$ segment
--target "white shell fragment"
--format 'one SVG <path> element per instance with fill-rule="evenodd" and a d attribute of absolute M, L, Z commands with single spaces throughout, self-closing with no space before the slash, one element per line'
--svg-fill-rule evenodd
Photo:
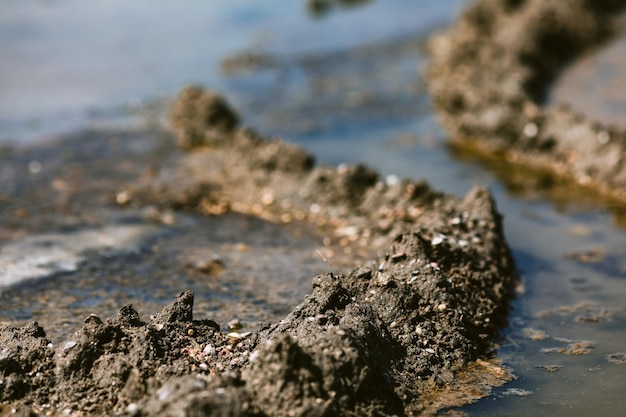
<path fill-rule="evenodd" d="M 63 349 L 66 350 L 70 349 L 76 346 L 77 344 L 77 342 L 73 341 L 69 341 L 67 342 L 66 342 Z"/>
<path fill-rule="evenodd" d="M 440 234 L 436 236 L 431 240 L 431 245 L 434 246 L 436 246 L 440 244 L 445 240 L 446 236 L 442 234 Z"/>

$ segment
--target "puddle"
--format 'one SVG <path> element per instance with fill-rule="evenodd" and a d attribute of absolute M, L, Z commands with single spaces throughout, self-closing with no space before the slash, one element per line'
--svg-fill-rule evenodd
<path fill-rule="evenodd" d="M 283 136 L 310 149 L 323 164 L 364 162 L 388 176 L 423 178 L 440 190 L 460 195 L 476 184 L 491 187 L 505 220 L 505 232 L 524 278 L 497 353 L 519 378 L 485 399 L 461 410 L 470 415 L 588 415 L 594 413 L 615 414 L 626 405 L 622 363 L 626 345 L 626 208 L 591 196 L 583 196 L 565 186 L 566 196 L 536 176 L 512 182 L 510 172 L 448 150 L 443 132 L 431 112 L 418 73 L 425 63 L 421 46 L 427 35 L 450 21 L 464 2 L 375 1 L 315 18 L 308 16 L 305 2 L 194 2 L 182 7 L 164 2 L 111 2 L 87 6 L 74 0 L 4 3 L 0 7 L 0 55 L 5 63 L 0 71 L 0 141 L 26 143 L 45 140 L 56 133 L 90 127 L 129 127 L 151 123 L 160 117 L 170 97 L 185 83 L 198 82 L 224 92 L 243 116 L 245 123 L 266 134 Z M 122 304 L 133 303 L 146 318 L 185 287 L 195 290 L 197 315 L 225 323 L 236 317 L 248 326 L 286 314 L 309 290 L 310 278 L 329 269 L 315 252 L 320 240 L 310 231 L 294 228 L 285 230 L 247 217 L 201 218 L 177 214 L 179 223 L 171 227 L 155 226 L 159 231 L 131 244 L 138 250 L 75 261 L 76 270 L 59 271 L 35 285 L 18 284 L 0 295 L 0 320 L 38 319 L 46 328 L 49 308 L 62 312 L 55 330 L 60 335 L 96 308 L 101 316 L 113 315 Z M 596 118 L 622 124 L 624 35 L 620 40 L 576 64 L 558 80 L 551 99 L 566 101 Z M 558 353 L 582 341 L 589 353 L 580 356 Z M 5 244 L 2 254 L 30 240 L 14 233 L 15 243 Z M 239 317 L 219 316 L 225 305 L 233 306 Z M 295 256 L 302 262 L 298 271 L 289 271 L 287 266 Z M 261 273 L 246 260 L 267 260 Z M 0 178 L 13 178 L 11 172 L 3 166 Z"/>

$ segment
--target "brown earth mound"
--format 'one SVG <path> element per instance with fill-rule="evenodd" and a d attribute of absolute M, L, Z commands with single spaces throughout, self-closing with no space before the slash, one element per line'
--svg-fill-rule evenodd
<path fill-rule="evenodd" d="M 489 192 L 477 188 L 461 200 L 431 190 L 425 183 L 407 181 L 381 181 L 377 173 L 363 166 L 331 168 L 314 166 L 312 157 L 298 147 L 236 127 L 237 118 L 224 100 L 194 86 L 182 92 L 173 107 L 172 122 L 181 146 L 192 151 L 161 169 L 157 177 L 121 191 L 117 202 L 133 205 L 155 204 L 216 215 L 233 210 L 280 222 L 313 221 L 332 236 L 329 247 L 343 248 L 343 254 L 354 254 L 353 268 L 346 274 L 336 271 L 314 277 L 312 293 L 281 322 L 263 324 L 257 331 L 221 333 L 215 321 L 192 319 L 194 294 L 187 290 L 158 314 L 144 322 L 130 305 L 122 308 L 116 318 L 105 320 L 91 314 L 72 338 L 54 347 L 36 322 L 23 327 L 0 326 L 0 398 L 4 413 L 15 409 L 23 414 L 106 415 L 301 415 L 406 415 L 431 414 L 442 408 L 461 405 L 486 395 L 490 388 L 508 381 L 512 375 L 488 354 L 494 338 L 504 324 L 516 277 L 513 261 L 503 238 L 501 220 Z"/>
<path fill-rule="evenodd" d="M 430 43 L 431 63 L 427 78 L 435 107 L 455 142 L 477 148 L 479 152 L 498 153 L 511 162 L 524 166 L 547 168 L 555 173 L 626 200 L 626 132 L 614 127 L 602 125 L 576 113 L 566 105 L 543 107 L 542 103 L 554 78 L 572 59 L 609 38 L 617 29 L 621 18 L 619 14 L 626 4 L 624 0 L 479 0 L 472 4 L 450 30 L 433 38 Z"/>

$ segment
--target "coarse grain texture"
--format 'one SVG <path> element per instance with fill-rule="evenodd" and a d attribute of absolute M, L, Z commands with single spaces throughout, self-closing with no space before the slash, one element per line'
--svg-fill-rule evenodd
<path fill-rule="evenodd" d="M 622 200 L 626 199 L 626 132 L 616 127 L 606 126 L 578 114 L 567 105 L 543 106 L 544 101 L 552 81 L 569 61 L 610 38 L 619 27 L 620 13 L 626 4 L 623 0 L 586 1 L 582 0 L 478 0 L 470 5 L 451 28 L 431 39 L 429 47 L 431 58 L 427 85 L 433 97 L 434 106 L 456 145 L 480 153 L 497 154 L 520 169 L 546 168 L 558 177 L 564 177 Z"/>
<path fill-rule="evenodd" d="M 490 346 L 507 319 L 508 305 L 518 276 L 503 235 L 501 218 L 488 191 L 475 188 L 462 200 L 432 190 L 426 183 L 406 180 L 389 183 L 381 181 L 376 172 L 364 166 L 315 167 L 312 156 L 298 147 L 234 126 L 216 136 L 213 124 L 223 126 L 222 119 L 204 116 L 216 113 L 202 106 L 229 108 L 224 99 L 197 87 L 181 92 L 172 121 L 185 154 L 168 160 L 156 175 L 141 179 L 126 191 L 122 207 L 150 205 L 217 216 L 233 210 L 279 223 L 310 222 L 319 225 L 330 241 L 328 248 L 334 248 L 355 261 L 345 274 L 334 268 L 313 278 L 311 293 L 281 321 L 262 324 L 254 332 L 243 332 L 234 325 L 224 334 L 215 321 L 193 319 L 194 292 L 186 291 L 146 322 L 131 305 L 123 307 L 115 318 L 103 320 L 93 314 L 85 318 L 82 329 L 54 347 L 36 322 L 23 327 L 5 326 L 0 329 L 3 345 L 0 401 L 7 407 L 35 413 L 81 413 L 89 415 L 238 416 L 426 415 L 475 400 L 512 378 L 510 372 L 490 356 Z M 193 125 L 197 136 L 190 148 L 185 124 Z M 228 120 L 239 120 L 229 109 L 221 114 Z"/>

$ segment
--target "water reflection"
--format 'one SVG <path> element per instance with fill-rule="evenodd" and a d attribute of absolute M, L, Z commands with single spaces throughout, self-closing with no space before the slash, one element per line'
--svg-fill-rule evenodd
<path fill-rule="evenodd" d="M 502 183 L 509 194 L 519 199 L 530 200 L 542 199 L 552 202 L 554 209 L 560 213 L 575 212 L 587 212 L 601 210 L 606 210 L 612 215 L 614 223 L 618 228 L 626 229 L 626 204 L 621 200 L 599 192 L 591 187 L 585 187 L 572 180 L 560 176 L 549 170 L 519 165 L 505 159 L 502 155 L 485 153 L 470 142 L 460 144 L 450 144 L 449 149 L 454 158 L 460 161 L 479 164 Z"/>

